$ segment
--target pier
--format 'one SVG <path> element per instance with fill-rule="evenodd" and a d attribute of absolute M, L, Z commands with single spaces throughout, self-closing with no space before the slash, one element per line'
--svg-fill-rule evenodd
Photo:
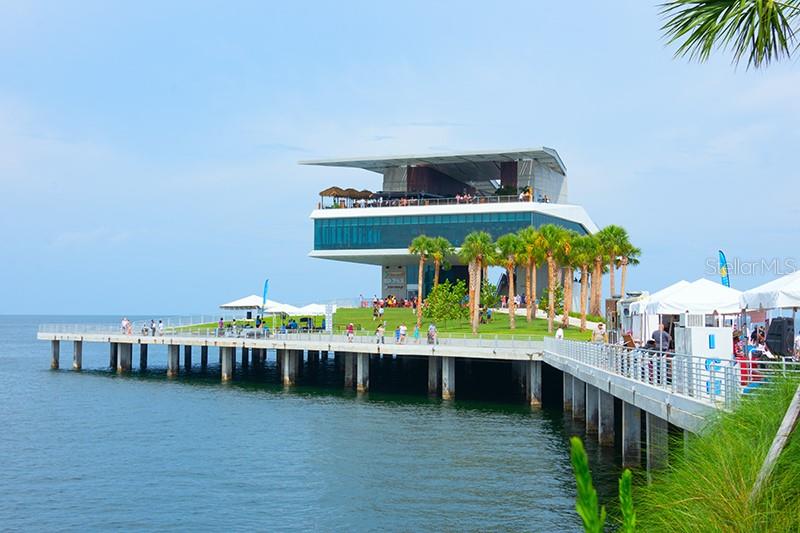
<path fill-rule="evenodd" d="M 166 377 L 171 378 L 192 372 L 194 354 L 199 352 L 201 371 L 207 371 L 210 348 L 218 352 L 221 383 L 234 380 L 237 364 L 243 370 L 261 368 L 266 364 L 268 352 L 273 353 L 279 380 L 286 387 L 296 386 L 305 372 L 332 356 L 342 376 L 342 386 L 362 394 L 370 391 L 370 368 L 384 358 L 413 359 L 427 362 L 427 392 L 447 400 L 457 398 L 456 366 L 469 369 L 470 361 L 492 361 L 510 366 L 511 386 L 533 408 L 541 407 L 547 390 L 573 420 L 584 424 L 587 437 L 596 438 L 599 445 L 620 447 L 625 466 L 663 467 L 667 461 L 670 432 L 701 433 L 710 415 L 720 409 L 731 409 L 743 393 L 739 368 L 717 364 L 710 366 L 705 358 L 679 354 L 655 353 L 616 346 L 547 338 L 543 341 L 491 338 L 441 338 L 436 344 L 378 343 L 374 336 L 348 336 L 328 333 L 292 333 L 267 335 L 259 330 L 247 332 L 245 336 L 217 336 L 214 331 L 174 330 L 159 336 L 121 334 L 112 327 L 106 329 L 76 325 L 45 325 L 40 328 L 38 339 L 51 342 L 51 368 L 60 369 L 63 342 L 72 345 L 74 371 L 82 370 L 83 343 L 103 343 L 109 345 L 109 369 L 121 374 L 133 372 L 134 351 L 138 352 L 139 370 L 147 370 L 152 346 L 166 346 Z M 785 364 L 761 371 L 768 377 L 771 372 L 798 372 L 796 367 L 787 369 Z"/>

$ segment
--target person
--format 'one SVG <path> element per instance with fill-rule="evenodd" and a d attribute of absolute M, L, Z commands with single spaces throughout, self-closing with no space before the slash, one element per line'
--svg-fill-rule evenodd
<path fill-rule="evenodd" d="M 395 343 L 398 344 L 400 343 L 400 325 L 397 325 L 394 332 L 395 338 Z"/>
<path fill-rule="evenodd" d="M 372 312 L 373 321 L 377 320 L 378 316 L 378 306 L 377 301 L 376 301 L 373 306 L 373 314 Z"/>
<path fill-rule="evenodd" d="M 407 333 L 407 326 L 403 323 L 402 322 L 399 328 L 400 332 L 400 341 L 401 345 L 406 343 Z"/>
<path fill-rule="evenodd" d="M 487 321 L 490 322 L 492 321 L 492 310 L 491 308 L 487 308 Z"/>
<path fill-rule="evenodd" d="M 603 323 L 599 323 L 596 328 L 592 333 L 591 342 L 596 343 L 607 343 L 607 334 Z"/>
<path fill-rule="evenodd" d="M 380 323 L 375 331 L 376 341 L 377 344 L 385 344 L 385 340 L 384 338 L 385 332 L 385 328 L 383 324 L 384 323 Z"/>
<path fill-rule="evenodd" d="M 158 334 L 159 336 L 163 336 L 163 324 L 162 320 L 159 320 L 158 325 Z"/>
<path fill-rule="evenodd" d="M 655 340 L 655 349 L 659 351 L 665 351 L 669 350 L 669 346 L 672 339 L 670 335 L 665 331 L 665 327 L 663 323 L 660 323 L 657 330 L 653 332 L 651 337 L 654 342 Z"/>
<path fill-rule="evenodd" d="M 122 334 L 126 334 L 127 332 L 127 324 L 128 320 L 125 316 L 122 320 L 120 325 Z"/>
<path fill-rule="evenodd" d="M 800 356 L 800 333 L 799 331 L 794 340 L 794 346 L 795 360 L 797 360 Z"/>
<path fill-rule="evenodd" d="M 222 317 L 221 316 L 218 322 L 218 336 L 223 336 L 224 328 L 224 321 Z"/>
<path fill-rule="evenodd" d="M 563 340 L 564 338 L 564 331 L 562 327 L 560 327 L 556 330 L 555 337 L 556 339 Z"/>
<path fill-rule="evenodd" d="M 348 342 L 353 342 L 354 336 L 354 323 L 350 322 L 347 327 L 346 332 L 347 330 L 347 336 Z"/>
<path fill-rule="evenodd" d="M 436 344 L 437 336 L 437 330 L 435 324 L 431 323 L 429 326 L 427 336 L 428 344 Z"/>
<path fill-rule="evenodd" d="M 261 327 L 262 323 L 260 315 L 257 315 L 255 322 L 255 328 L 258 329 Z"/>
<path fill-rule="evenodd" d="M 156 332 L 157 332 L 156 328 L 156 324 L 154 320 L 152 319 L 151 318 L 150 327 L 150 332 L 151 336 L 156 336 Z"/>
<path fill-rule="evenodd" d="M 383 319 L 385 311 L 383 305 L 380 305 L 378 309 L 378 317 L 381 321 Z"/>

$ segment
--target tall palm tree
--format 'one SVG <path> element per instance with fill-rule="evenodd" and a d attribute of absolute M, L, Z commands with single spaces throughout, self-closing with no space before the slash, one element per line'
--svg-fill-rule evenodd
<path fill-rule="evenodd" d="M 424 283 L 424 266 L 426 261 L 431 255 L 434 248 L 434 239 L 430 238 L 425 235 L 419 235 L 413 239 L 409 247 L 409 253 L 419 256 L 418 283 L 417 310 L 417 327 L 420 328 L 422 321 L 422 306 Z"/>
<path fill-rule="evenodd" d="M 604 244 L 602 241 L 602 235 L 598 232 L 593 235 L 594 245 L 593 249 L 594 255 L 592 263 L 592 269 L 590 274 L 591 286 L 589 312 L 594 315 L 601 315 L 602 278 L 605 262 Z"/>
<path fill-rule="evenodd" d="M 624 298 L 627 273 L 627 266 L 634 266 L 639 264 L 639 257 L 641 254 L 641 250 L 633 245 L 629 242 L 627 242 L 620 252 L 620 256 L 619 263 L 621 272 L 620 293 Z"/>
<path fill-rule="evenodd" d="M 517 261 L 521 254 L 523 246 L 522 239 L 516 234 L 512 233 L 501 236 L 496 242 L 498 263 L 506 269 L 508 280 L 508 297 L 509 325 L 510 329 L 515 329 L 516 306 L 515 299 L 515 273 Z"/>
<path fill-rule="evenodd" d="M 569 318 L 572 308 L 574 272 L 576 265 L 575 259 L 572 254 L 574 242 L 579 236 L 575 231 L 565 231 L 562 241 L 557 251 L 556 258 L 557 263 L 563 270 L 563 307 L 562 326 L 567 329 L 569 325 Z"/>
<path fill-rule="evenodd" d="M 585 332 L 586 326 L 587 302 L 589 267 L 593 264 L 596 253 L 597 242 L 593 235 L 582 235 L 584 236 L 575 237 L 572 242 L 571 257 L 575 266 L 581 271 L 580 284 L 580 307 L 581 321 L 580 330 Z"/>
<path fill-rule="evenodd" d="M 768 65 L 772 62 L 787 58 L 797 49 L 797 39 L 800 32 L 800 0 L 667 0 L 661 7 L 661 14 L 666 20 L 662 28 L 670 43 L 681 42 L 675 54 L 704 62 L 715 48 L 732 51 L 734 65 L 747 56 L 747 65 L 757 68 Z"/>
<path fill-rule="evenodd" d="M 560 226 L 552 224 L 545 224 L 538 229 L 538 247 L 543 250 L 548 268 L 548 333 L 552 333 L 555 316 L 555 282 L 557 274 L 556 269 L 556 257 L 560 252 L 564 245 L 567 233 L 565 229 Z"/>
<path fill-rule="evenodd" d="M 437 287 L 439 283 L 440 269 L 444 268 L 445 270 L 449 268 L 448 262 L 448 258 L 453 255 L 455 250 L 452 244 L 445 237 L 436 237 L 432 239 L 433 243 L 431 254 L 434 264 L 434 273 L 433 288 Z"/>
<path fill-rule="evenodd" d="M 604 254 L 608 263 L 609 271 L 610 296 L 613 298 L 616 294 L 615 287 L 615 269 L 622 251 L 630 244 L 629 238 L 626 230 L 620 226 L 614 225 L 610 225 L 605 227 L 598 232 L 598 237 L 602 245 Z"/>
<path fill-rule="evenodd" d="M 487 232 L 479 231 L 467 235 L 461 247 L 460 254 L 461 260 L 468 264 L 469 274 L 469 301 L 472 330 L 473 334 L 477 334 L 480 315 L 480 297 L 482 285 L 481 280 L 482 269 L 492 256 L 494 245 L 490 236 Z"/>
<path fill-rule="evenodd" d="M 521 261 L 526 267 L 526 320 L 531 323 L 537 289 L 536 284 L 536 270 L 537 264 L 540 264 L 543 258 L 542 251 L 538 244 L 538 232 L 534 227 L 530 226 L 522 229 L 518 233 L 522 244 Z"/>

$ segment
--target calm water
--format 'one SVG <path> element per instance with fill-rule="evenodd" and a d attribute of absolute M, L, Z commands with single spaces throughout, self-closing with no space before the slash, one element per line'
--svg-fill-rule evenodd
<path fill-rule="evenodd" d="M 327 384 L 284 391 L 272 374 L 237 378 L 235 383 L 223 386 L 212 373 L 169 381 L 164 377 L 165 355 L 156 348 L 151 351 L 148 374 L 118 377 L 107 371 L 108 345 L 84 345 L 84 372 L 71 372 L 72 343 L 62 343 L 61 371 L 49 371 L 49 343 L 35 341 L 36 327 L 43 322 L 115 322 L 117 317 L 0 317 L 0 529 L 21 530 L 210 530 L 575 531 L 580 523 L 574 511 L 574 483 L 568 458 L 567 437 L 579 431 L 556 410 L 533 411 L 515 402 L 461 400 L 450 403 L 426 398 L 426 394 L 373 392 L 362 397 L 344 391 L 332 380 Z M 618 470 L 609 454 L 590 446 L 595 476 L 605 502 L 613 495 Z M 217 363 L 216 352 L 211 350 L 209 360 Z"/>

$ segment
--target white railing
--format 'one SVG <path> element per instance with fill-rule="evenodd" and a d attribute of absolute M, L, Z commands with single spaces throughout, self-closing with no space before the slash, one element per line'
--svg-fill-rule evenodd
<path fill-rule="evenodd" d="M 206 321 L 191 325 L 185 320 L 173 321 L 163 328 L 163 333 L 156 332 L 156 335 L 176 337 L 229 338 L 260 339 L 339 343 L 401 345 L 423 345 L 430 344 L 426 331 L 421 331 L 418 340 L 409 333 L 401 343 L 397 341 L 393 331 L 387 331 L 382 339 L 367 330 L 356 331 L 352 337 L 342 332 L 312 332 L 299 330 L 273 331 L 269 328 L 231 327 L 220 328 L 211 326 L 214 322 L 206 317 Z M 528 353 L 542 351 L 542 342 L 540 337 L 524 335 L 473 335 L 466 333 L 437 333 L 432 344 L 451 346 L 456 346 L 510 350 L 524 350 Z M 39 326 L 39 333 L 71 334 L 104 334 L 115 335 L 124 334 L 120 325 L 108 324 L 43 324 Z M 132 335 L 137 336 L 153 335 L 150 331 L 144 334 L 143 325 L 149 326 L 149 321 L 144 322 L 135 322 L 132 328 Z"/>
<path fill-rule="evenodd" d="M 800 363 L 790 360 L 726 359 L 628 348 L 624 346 L 544 338 L 544 351 L 575 361 L 596 369 L 700 400 L 718 407 L 731 408 L 741 395 L 759 391 L 783 377 L 792 377 L 800 379 Z"/>

